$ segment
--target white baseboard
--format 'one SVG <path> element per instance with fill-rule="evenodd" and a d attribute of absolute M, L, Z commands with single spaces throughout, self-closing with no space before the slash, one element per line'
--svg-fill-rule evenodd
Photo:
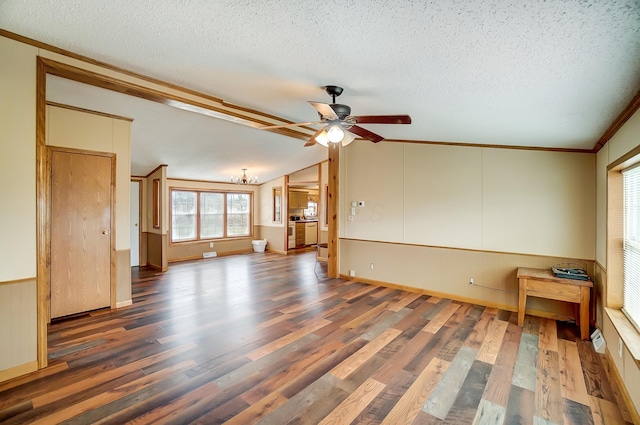
<path fill-rule="evenodd" d="M 128 299 L 130 300 L 127 300 L 119 302 L 116 303 L 116 308 L 121 308 L 132 305 L 132 299 Z"/>

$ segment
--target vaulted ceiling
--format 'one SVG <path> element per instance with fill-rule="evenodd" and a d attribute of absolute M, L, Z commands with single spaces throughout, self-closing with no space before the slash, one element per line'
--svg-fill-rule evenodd
<path fill-rule="evenodd" d="M 296 122 L 314 121 L 318 114 L 306 101 L 331 102 L 321 87 L 333 83 L 346 89 L 338 101 L 350 105 L 355 115 L 410 114 L 413 120 L 411 125 L 362 125 L 388 139 L 590 150 L 640 90 L 640 3 L 636 0 L 534 0 L 530 1 L 504 0 L 378 0 L 374 1 L 328 0 L 321 3 L 304 0 L 189 0 L 185 1 L 71 0 L 50 3 L 34 0 L 3 0 L 0 4 L 0 28 L 110 64 L 220 98 L 228 102 Z M 169 176 L 223 181 L 243 168 L 265 180 L 303 168 L 327 157 L 325 147 L 303 148 L 304 141 L 106 91 L 51 76 L 47 96 L 53 101 L 135 118 L 132 133 L 132 173 L 143 176 L 160 163 L 169 163 Z"/>

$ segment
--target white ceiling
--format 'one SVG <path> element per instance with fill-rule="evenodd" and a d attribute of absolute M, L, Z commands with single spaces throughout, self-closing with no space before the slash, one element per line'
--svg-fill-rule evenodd
<path fill-rule="evenodd" d="M 320 3 L 306 0 L 144 0 L 67 0 L 62 2 L 29 0 L 1 0 L 0 5 L 0 28 L 105 62 L 296 122 L 316 120 L 316 112 L 306 101 L 330 101 L 320 86 L 337 83 L 346 89 L 338 101 L 350 105 L 355 115 L 408 114 L 414 119 L 411 125 L 362 125 L 389 139 L 584 149 L 590 149 L 640 89 L 640 2 L 636 0 L 444 0 L 440 1 L 408 0 L 326 0 Z M 97 94 L 60 80 L 51 84 L 47 96 L 57 101 L 135 118 L 132 139 L 133 174 L 146 174 L 160 163 L 169 163 L 169 176 L 223 181 L 244 167 L 264 180 L 302 168 L 327 156 L 321 147 L 302 148 L 304 141 L 115 94 Z"/>

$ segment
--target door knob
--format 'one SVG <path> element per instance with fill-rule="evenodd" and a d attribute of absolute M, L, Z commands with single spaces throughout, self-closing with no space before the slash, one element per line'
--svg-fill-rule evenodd
<path fill-rule="evenodd" d="M 107 235 L 109 234 L 109 231 L 107 230 L 103 230 L 102 234 Z"/>

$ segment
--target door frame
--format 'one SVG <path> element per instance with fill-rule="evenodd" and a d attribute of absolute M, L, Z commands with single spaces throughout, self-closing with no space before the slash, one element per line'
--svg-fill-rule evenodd
<path fill-rule="evenodd" d="M 130 183 L 137 182 L 139 190 L 138 191 L 138 246 L 138 266 L 144 266 L 142 259 L 143 259 L 142 250 L 143 246 L 142 241 L 142 230 L 143 208 L 143 178 L 136 178 L 130 177 Z"/>
<path fill-rule="evenodd" d="M 112 153 L 86 150 L 46 145 L 47 164 L 47 168 L 49 176 L 49 182 L 51 182 L 52 164 L 52 154 L 55 152 L 106 157 L 110 159 L 110 215 L 109 229 L 110 241 L 109 253 L 110 255 L 109 263 L 110 279 L 110 308 L 116 309 L 116 266 L 115 262 L 116 254 L 115 227 L 115 217 L 116 213 L 115 209 L 116 161 L 116 154 Z M 45 249 L 45 254 L 49 272 L 44 277 L 48 288 L 47 323 L 51 322 L 51 274 L 50 270 L 51 260 L 51 226 L 52 210 L 51 205 L 52 201 L 51 184 L 46 188 L 48 201 L 46 213 L 48 232 L 49 235 Z"/>

